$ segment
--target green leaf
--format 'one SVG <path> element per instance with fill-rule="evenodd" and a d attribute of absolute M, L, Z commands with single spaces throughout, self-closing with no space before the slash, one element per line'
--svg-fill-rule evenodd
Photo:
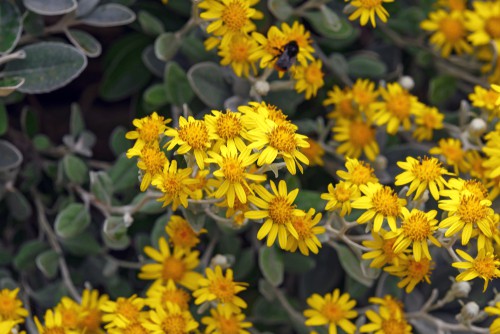
<path fill-rule="evenodd" d="M 91 256 L 99 254 L 101 251 L 101 246 L 94 236 L 88 232 L 84 232 L 73 238 L 62 239 L 61 243 L 64 249 L 69 253 L 76 256 Z"/>
<path fill-rule="evenodd" d="M 255 254 L 253 248 L 249 248 L 241 251 L 233 267 L 235 278 L 238 281 L 245 279 L 255 267 Z"/>
<path fill-rule="evenodd" d="M 71 238 L 81 234 L 88 226 L 91 220 L 90 215 L 87 209 L 83 204 L 77 203 L 72 203 L 64 209 L 57 215 L 54 226 L 55 231 L 58 236 L 64 239 Z"/>
<path fill-rule="evenodd" d="M 129 247 L 131 241 L 128 235 L 124 234 L 119 237 L 115 238 L 111 238 L 106 234 L 103 231 L 102 236 L 103 240 L 106 246 L 111 249 L 116 250 L 123 250 Z"/>
<path fill-rule="evenodd" d="M 35 262 L 37 267 L 46 277 L 50 279 L 55 277 L 57 273 L 59 265 L 59 255 L 53 250 L 48 250 L 36 256 Z"/>
<path fill-rule="evenodd" d="M 24 16 L 23 23 L 23 28 L 25 32 L 33 36 L 40 36 L 42 35 L 44 31 L 45 23 L 43 17 L 33 12 L 29 11 L 27 11 Z"/>
<path fill-rule="evenodd" d="M 441 104 L 450 98 L 454 95 L 457 89 L 457 83 L 455 78 L 451 76 L 447 75 L 440 75 L 433 78 L 430 83 L 429 88 L 428 96 L 431 104 L 436 105 Z"/>
<path fill-rule="evenodd" d="M 355 33 L 351 24 L 347 20 L 339 18 L 331 9 L 327 8 L 320 11 L 309 11 L 304 14 L 304 16 L 314 28 L 318 32 L 323 36 L 334 39 L 345 39 Z"/>
<path fill-rule="evenodd" d="M 93 195 L 100 201 L 110 206 L 112 197 L 113 189 L 113 185 L 111 179 L 107 173 L 103 171 L 90 171 L 90 189 Z"/>
<path fill-rule="evenodd" d="M 108 171 L 109 176 L 110 176 L 114 186 L 114 190 L 119 192 L 131 188 L 136 187 L 138 183 L 138 171 L 136 165 L 136 160 L 127 158 L 123 153 L 118 159 L 112 167 Z"/>
<path fill-rule="evenodd" d="M 173 105 L 181 106 L 185 103 L 189 103 L 194 96 L 193 90 L 192 90 L 188 80 L 185 72 L 177 63 L 173 62 L 169 62 L 165 70 L 165 90 L 169 100 Z"/>
<path fill-rule="evenodd" d="M 16 76 L 25 78 L 25 83 L 18 89 L 20 92 L 32 94 L 50 92 L 64 86 L 73 80 L 84 70 L 87 65 L 87 58 L 78 50 L 73 47 L 66 44 L 55 42 L 41 42 L 26 46 L 21 49 L 26 53 L 26 58 L 12 61 L 7 64 L 4 71 L 4 75 L 9 77 Z"/>
<path fill-rule="evenodd" d="M 99 41 L 94 37 L 90 34 L 84 31 L 76 29 L 70 29 L 65 31 L 67 37 L 71 42 L 75 46 L 89 57 L 92 58 L 98 57 L 102 51 L 102 47 Z"/>
<path fill-rule="evenodd" d="M 271 13 L 277 18 L 282 21 L 286 21 L 293 13 L 293 7 L 290 6 L 287 0 L 269 0 L 268 3 L 268 8 Z"/>
<path fill-rule="evenodd" d="M 268 281 L 263 279 L 259 279 L 258 286 L 259 293 L 263 296 L 270 302 L 271 302 L 275 300 L 276 294 L 275 296 L 274 288 Z"/>
<path fill-rule="evenodd" d="M 136 34 L 131 34 L 126 36 L 114 44 L 112 48 L 116 45 L 120 46 L 118 50 L 114 48 L 115 53 L 109 54 L 105 57 L 111 61 L 106 67 L 100 89 L 100 94 L 102 98 L 108 101 L 117 101 L 127 97 L 143 88 L 150 81 L 151 74 L 142 62 L 142 54 L 143 50 L 149 43 L 148 39 L 142 35 Z"/>
<path fill-rule="evenodd" d="M 309 190 L 300 190 L 295 201 L 298 207 L 303 210 L 310 210 L 308 209 L 313 208 L 318 212 L 322 211 L 325 206 L 325 202 L 320 198 L 322 193 L 318 192 Z"/>
<path fill-rule="evenodd" d="M 153 36 L 159 35 L 164 32 L 164 28 L 163 24 L 158 18 L 146 11 L 140 11 L 138 14 L 138 20 L 144 32 L 148 34 L 155 35 Z"/>
<path fill-rule="evenodd" d="M 20 151 L 14 145 L 7 141 L 0 139 L 0 155 L 3 159 L 0 159 L 0 172 L 4 173 L 20 166 L 23 160 L 23 157 Z M 1 175 L 4 177 L 6 175 Z"/>
<path fill-rule="evenodd" d="M 124 6 L 118 4 L 114 4 L 105 4 L 100 6 L 95 9 L 89 14 L 80 19 L 80 22 L 87 25 L 98 27 L 109 27 L 125 25 L 134 22 L 136 17 L 134 12 L 128 8 Z"/>
<path fill-rule="evenodd" d="M 15 47 L 21 35 L 22 29 L 22 18 L 18 8 L 14 3 L 7 1 L 2 1 L 0 4 L 0 54 L 5 53 L 10 53 Z"/>
<path fill-rule="evenodd" d="M 153 106 L 154 107 L 160 107 L 168 103 L 169 101 L 167 94 L 165 90 L 165 86 L 162 84 L 155 84 L 151 86 L 144 92 L 144 93 L 143 97 L 145 102 Z"/>
<path fill-rule="evenodd" d="M 95 7 L 99 4 L 100 0 L 87 0 L 83 1 L 78 1 L 78 6 L 75 14 L 77 18 L 78 17 L 81 17 L 86 15 L 93 11 Z"/>
<path fill-rule="evenodd" d="M 346 246 L 339 244 L 334 244 L 334 247 L 338 253 L 338 257 L 343 268 L 351 278 L 368 287 L 371 287 L 373 284 L 373 280 L 365 276 L 361 269 L 361 263 L 358 257 Z"/>
<path fill-rule="evenodd" d="M 348 64 L 348 72 L 350 76 L 355 77 L 382 78 L 387 72 L 387 66 L 383 62 L 376 58 L 366 55 L 359 55 L 351 57 L 347 62 Z"/>
<path fill-rule="evenodd" d="M 5 97 L 11 94 L 12 93 L 24 84 L 25 80 L 24 78 L 18 77 L 9 77 L 11 78 L 6 78 L 0 79 L 0 97 Z"/>
<path fill-rule="evenodd" d="M 175 56 L 181 45 L 181 41 L 177 38 L 174 33 L 166 32 L 168 33 L 163 33 L 157 37 L 154 44 L 154 48 L 155 54 L 157 58 L 164 61 L 168 61 Z"/>
<path fill-rule="evenodd" d="M 159 243 L 159 239 L 162 237 L 168 240 L 168 236 L 166 232 L 166 226 L 168 223 L 172 214 L 171 210 L 168 211 L 168 212 L 162 215 L 156 219 L 153 228 L 151 229 L 150 238 L 150 242 L 153 247 L 158 248 Z M 142 248 L 141 251 L 143 250 Z"/>
<path fill-rule="evenodd" d="M 127 226 L 123 216 L 111 216 L 107 218 L 106 218 L 104 222 L 103 229 L 104 234 L 110 238 L 110 239 L 117 240 L 123 237 L 127 232 Z"/>
<path fill-rule="evenodd" d="M 10 213 L 15 219 L 19 221 L 23 221 L 29 218 L 32 214 L 32 209 L 30 203 L 22 193 L 16 189 L 12 191 L 8 191 L 6 194 L 6 200 L 8 208 Z"/>
<path fill-rule="evenodd" d="M 37 255 L 49 248 L 48 244 L 43 241 L 37 240 L 31 240 L 24 243 L 16 253 L 13 262 L 14 267 L 18 270 L 22 271 L 34 268 L 35 264 L 35 259 Z"/>
<path fill-rule="evenodd" d="M 197 205 L 193 204 L 189 206 L 191 210 L 183 210 L 184 216 L 185 214 L 185 218 L 196 233 L 200 233 L 200 231 L 204 228 L 206 221 L 207 216 L 199 204 Z"/>
<path fill-rule="evenodd" d="M 87 165 L 83 161 L 83 160 L 73 155 L 69 154 L 62 159 L 65 174 L 69 180 L 77 184 L 83 184 L 87 180 L 88 176 L 88 169 Z"/>
<path fill-rule="evenodd" d="M 80 107 L 77 103 L 73 103 L 71 106 L 70 125 L 70 133 L 71 135 L 76 137 L 76 136 L 80 135 L 85 128 L 85 124 L 83 118 Z"/>
<path fill-rule="evenodd" d="M 121 126 L 116 126 L 110 136 L 110 146 L 115 156 L 119 156 L 121 154 L 126 152 L 132 145 L 131 141 L 125 138 L 125 135 L 127 131 L 125 127 Z"/>
<path fill-rule="evenodd" d="M 141 208 L 137 211 L 141 213 L 152 214 L 157 214 L 161 213 L 165 211 L 165 208 L 163 207 L 163 203 L 154 199 L 148 199 L 141 207 Z M 139 193 L 133 200 L 131 204 L 135 205 L 142 201 L 148 195 L 145 193 Z"/>
<path fill-rule="evenodd" d="M 37 113 L 36 113 L 28 106 L 24 106 L 21 112 L 21 126 L 24 133 L 30 137 L 32 137 L 37 133 L 39 132 L 39 121 Z"/>
<path fill-rule="evenodd" d="M 41 151 L 46 150 L 51 147 L 52 144 L 48 136 L 42 134 L 38 134 L 33 137 L 33 144 L 36 150 Z"/>
<path fill-rule="evenodd" d="M 77 4 L 76 0 L 42 0 L 44 1 L 36 0 L 23 0 L 25 7 L 31 11 L 36 13 L 42 15 L 52 16 L 65 14 L 71 12 L 77 8 Z"/>
<path fill-rule="evenodd" d="M 281 256 L 277 251 L 276 247 L 270 247 L 262 246 L 259 250 L 259 266 L 265 279 L 275 287 L 279 286 L 283 282 L 284 276 L 284 265 L 283 260 Z"/>
<path fill-rule="evenodd" d="M 0 102 L 0 136 L 4 135 L 6 132 L 8 128 L 9 123 L 8 122 L 8 116 L 7 111 L 4 104 Z M 1 93 L 0 95 L 1 97 Z"/>
<path fill-rule="evenodd" d="M 283 254 L 284 265 L 287 272 L 301 274 L 307 272 L 311 270 L 315 267 L 315 262 L 313 258 L 308 256 L 305 256 L 299 253 L 291 253 L 287 252 Z"/>
<path fill-rule="evenodd" d="M 232 96 L 232 92 L 231 85 L 227 82 L 220 66 L 214 63 L 208 62 L 203 62 L 195 65 L 190 68 L 187 74 L 187 77 L 195 94 L 208 106 L 212 108 L 221 108 L 223 105 L 225 100 Z"/>

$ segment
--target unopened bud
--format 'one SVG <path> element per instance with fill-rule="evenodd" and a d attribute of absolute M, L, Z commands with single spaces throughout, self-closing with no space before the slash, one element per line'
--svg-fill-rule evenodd
<path fill-rule="evenodd" d="M 130 227 L 132 224 L 134 220 L 131 214 L 129 213 L 131 212 L 126 212 L 123 216 L 124 223 L 126 227 Z"/>
<path fill-rule="evenodd" d="M 230 258 L 229 260 L 227 256 L 220 254 L 216 254 L 211 260 L 211 267 L 214 267 L 219 266 L 223 269 L 229 268 L 231 264 Z"/>
<path fill-rule="evenodd" d="M 410 76 L 403 76 L 399 78 L 399 83 L 404 89 L 409 90 L 413 89 L 415 85 L 415 83 L 412 77 Z"/>
<path fill-rule="evenodd" d="M 373 162 L 373 167 L 375 170 L 376 171 L 386 170 L 387 168 L 388 162 L 386 157 L 382 155 L 378 155 L 375 159 L 374 164 Z"/>
<path fill-rule="evenodd" d="M 266 96 L 268 93 L 270 89 L 270 86 L 268 82 L 263 80 L 259 80 L 255 82 L 254 87 L 257 94 L 261 96 Z"/>
<path fill-rule="evenodd" d="M 469 135 L 472 137 L 477 138 L 479 137 L 485 133 L 487 129 L 487 124 L 483 119 L 479 118 L 474 118 L 470 123 L 468 129 Z"/>
<path fill-rule="evenodd" d="M 455 298 L 466 298 L 470 292 L 471 291 L 471 287 L 469 283 L 464 281 L 460 282 L 454 282 L 451 287 L 451 292 Z"/>
<path fill-rule="evenodd" d="M 460 313 L 457 317 L 457 320 L 466 325 L 470 324 L 478 316 L 480 309 L 477 303 L 471 301 L 464 305 L 463 305 Z"/>

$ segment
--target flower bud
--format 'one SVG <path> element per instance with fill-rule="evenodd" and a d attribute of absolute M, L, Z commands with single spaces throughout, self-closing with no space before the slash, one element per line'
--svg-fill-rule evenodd
<path fill-rule="evenodd" d="M 227 256 L 220 254 L 216 254 L 211 260 L 211 267 L 214 267 L 219 266 L 223 269 L 225 269 L 231 266 L 231 262 L 233 262 Z"/>
<path fill-rule="evenodd" d="M 477 303 L 471 301 L 462 306 L 461 313 L 457 316 L 457 320 L 466 325 L 469 325 L 478 316 L 480 309 Z"/>
<path fill-rule="evenodd" d="M 402 76 L 401 78 L 400 76 L 399 83 L 400 85 L 407 90 L 410 90 L 414 88 L 415 84 L 415 83 L 412 77 L 410 76 Z"/>
<path fill-rule="evenodd" d="M 463 281 L 461 282 L 455 282 L 452 284 L 450 292 L 452 293 L 455 298 L 464 298 L 468 297 L 469 292 L 470 294 L 471 288 L 470 283 Z"/>
<path fill-rule="evenodd" d="M 479 137 L 485 133 L 487 129 L 487 124 L 483 119 L 479 118 L 474 118 L 470 123 L 468 129 L 469 135 L 474 138 L 478 138 Z"/>
<path fill-rule="evenodd" d="M 258 95 L 262 96 L 266 96 L 268 93 L 270 89 L 270 86 L 268 82 L 263 80 L 259 80 L 255 82 L 254 87 L 255 90 Z"/>
<path fill-rule="evenodd" d="M 388 162 L 386 157 L 382 155 L 378 155 L 375 159 L 374 164 L 373 162 L 373 167 L 375 170 L 376 171 L 386 170 L 387 168 Z"/>

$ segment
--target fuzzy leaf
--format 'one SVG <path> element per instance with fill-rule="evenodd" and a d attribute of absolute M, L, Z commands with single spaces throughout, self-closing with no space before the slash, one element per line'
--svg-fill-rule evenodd
<path fill-rule="evenodd" d="M 195 94 L 208 106 L 212 108 L 219 108 L 223 105 L 225 100 L 232 96 L 230 84 L 226 80 L 220 66 L 214 63 L 208 62 L 203 62 L 195 65 L 190 68 L 187 74 L 187 77 Z"/>
<path fill-rule="evenodd" d="M 59 265 L 59 255 L 53 250 L 48 250 L 36 256 L 35 262 L 37 267 L 46 277 L 50 279 L 55 277 L 57 273 Z"/>
<path fill-rule="evenodd" d="M 23 0 L 25 7 L 31 11 L 36 13 L 42 15 L 52 16 L 65 14 L 71 12 L 77 8 L 77 4 L 76 0 Z"/>
<path fill-rule="evenodd" d="M 66 31 L 66 35 L 73 45 L 87 55 L 88 57 L 93 58 L 98 57 L 102 51 L 102 47 L 99 41 L 92 36 L 88 33 L 84 31 L 76 29 L 70 29 Z"/>
<path fill-rule="evenodd" d="M 63 239 L 70 238 L 74 237 L 82 233 L 87 227 L 90 223 L 91 218 L 89 213 L 83 204 L 77 203 L 72 203 L 64 209 L 57 215 L 54 226 L 56 234 Z"/>
<path fill-rule="evenodd" d="M 269 283 L 276 287 L 280 285 L 283 281 L 284 277 L 284 265 L 283 260 L 281 256 L 277 251 L 276 247 L 270 247 L 262 246 L 259 250 L 259 266 L 261 270 L 263 275 Z"/>
<path fill-rule="evenodd" d="M 2 1 L 0 4 L 0 54 L 4 53 L 8 53 L 14 49 L 20 37 L 22 30 L 22 19 L 19 10 L 16 5 L 8 1 Z"/>
<path fill-rule="evenodd" d="M 117 4 L 108 4 L 102 5 L 93 10 L 92 12 L 81 19 L 81 22 L 88 25 L 98 27 L 109 27 L 125 25 L 133 22 L 136 17 L 134 12 L 128 8 L 124 6 Z"/>

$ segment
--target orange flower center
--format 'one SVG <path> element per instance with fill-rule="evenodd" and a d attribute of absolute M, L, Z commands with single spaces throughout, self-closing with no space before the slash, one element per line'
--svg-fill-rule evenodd
<path fill-rule="evenodd" d="M 220 334 L 239 334 L 240 332 L 240 327 L 239 322 L 236 318 L 231 316 L 227 318 L 221 316 L 221 317 L 217 319 L 218 321 Z"/>
<path fill-rule="evenodd" d="M 402 334 L 406 333 L 406 329 L 405 331 L 407 325 L 406 321 L 402 320 L 392 319 L 384 319 L 382 322 L 381 327 L 384 333 L 398 334 Z"/>
<path fill-rule="evenodd" d="M 311 64 L 313 65 L 308 66 L 305 72 L 305 80 L 306 80 L 308 84 L 315 85 L 313 84 L 319 85 L 323 82 L 323 78 L 324 74 L 319 66 L 315 64 Z"/>
<path fill-rule="evenodd" d="M 169 173 L 168 175 L 164 175 L 163 184 L 164 189 L 163 190 L 165 193 L 171 195 L 175 195 L 181 192 L 183 186 L 181 181 L 175 174 L 171 174 Z"/>
<path fill-rule="evenodd" d="M 497 266 L 495 263 L 495 258 L 491 255 L 487 255 L 487 256 L 483 258 L 477 259 L 473 262 L 473 269 L 482 277 L 489 279 L 493 278 L 497 276 L 495 273 Z"/>
<path fill-rule="evenodd" d="M 350 140 L 353 146 L 357 148 L 362 148 L 368 145 L 373 142 L 375 135 L 375 130 L 368 124 L 361 120 L 357 120 L 352 122 L 350 126 Z"/>
<path fill-rule="evenodd" d="M 209 142 L 208 130 L 204 122 L 199 120 L 195 120 L 195 121 L 187 123 L 178 130 L 179 138 L 185 142 L 190 146 L 195 149 L 204 149 Z"/>
<path fill-rule="evenodd" d="M 229 29 L 233 32 L 239 32 L 244 27 L 248 20 L 247 15 L 247 11 L 243 4 L 242 4 L 240 0 L 235 0 L 228 4 L 222 13 L 222 20 Z"/>
<path fill-rule="evenodd" d="M 440 28 L 441 32 L 445 35 L 447 41 L 453 43 L 460 41 L 464 37 L 465 33 L 465 29 L 461 21 L 455 18 L 448 17 L 444 18 L 440 21 Z"/>
<path fill-rule="evenodd" d="M 438 180 L 441 176 L 441 163 L 434 159 L 429 159 L 428 157 L 424 157 L 421 162 L 422 163 L 417 163 L 413 165 L 412 172 L 418 180 L 423 181 L 428 181 L 426 182 Z"/>
<path fill-rule="evenodd" d="M 223 303 L 232 301 L 235 295 L 235 284 L 231 279 L 223 277 L 219 277 L 214 280 L 211 284 L 209 288 L 210 292 L 212 293 Z"/>
<path fill-rule="evenodd" d="M 144 163 L 146 167 L 146 171 L 153 175 L 161 173 L 166 160 L 165 154 L 157 148 L 148 147 L 144 147 L 141 151 L 141 159 Z"/>
<path fill-rule="evenodd" d="M 394 217 L 398 215 L 401 209 L 397 195 L 394 192 L 389 186 L 385 186 L 377 191 L 373 196 L 372 200 L 373 208 L 376 212 L 381 214 L 386 217 L 390 216 Z"/>
<path fill-rule="evenodd" d="M 97 309 L 86 309 L 86 315 L 81 321 L 80 325 L 84 328 L 86 332 L 92 332 L 96 331 L 100 328 L 101 322 L 101 312 Z"/>
<path fill-rule="evenodd" d="M 168 257 L 164 260 L 163 265 L 163 267 L 162 276 L 165 281 L 171 279 L 175 281 L 176 282 L 180 281 L 184 275 L 186 269 L 185 264 L 180 260 L 172 257 Z"/>
<path fill-rule="evenodd" d="M 396 255 L 393 250 L 394 246 L 394 244 L 397 238 L 390 238 L 392 239 L 387 239 L 383 241 L 383 244 L 382 249 L 388 262 L 391 262 L 392 260 Z"/>
<path fill-rule="evenodd" d="M 76 327 L 78 324 L 78 315 L 76 310 L 72 309 L 61 309 L 60 311 L 62 319 L 62 323 L 63 327 L 67 327 L 72 328 Z"/>
<path fill-rule="evenodd" d="M 223 159 L 222 171 L 223 173 L 225 178 L 232 183 L 240 183 L 244 178 L 244 169 L 241 165 L 237 158 L 227 157 Z"/>
<path fill-rule="evenodd" d="M 387 110 L 394 116 L 401 120 L 402 120 L 410 116 L 411 103 L 410 96 L 406 93 L 401 92 L 399 95 L 393 96 L 386 102 Z"/>
<path fill-rule="evenodd" d="M 221 138 L 226 140 L 238 137 L 240 134 L 242 129 L 242 125 L 240 120 L 235 113 L 231 112 L 227 112 L 226 114 L 222 114 L 218 117 L 216 125 L 217 125 L 217 130 L 218 134 Z"/>
<path fill-rule="evenodd" d="M 162 324 L 162 328 L 165 334 L 182 334 L 186 333 L 186 324 L 184 319 L 182 315 L 178 314 L 173 314 L 175 315 L 170 315 L 163 319 Z"/>
<path fill-rule="evenodd" d="M 382 0 L 360 0 L 360 7 L 364 8 L 369 9 L 375 8 L 380 6 L 382 2 Z"/>
<path fill-rule="evenodd" d="M 334 194 L 336 199 L 340 202 L 346 202 L 350 200 L 351 192 L 352 191 L 348 188 L 344 186 L 337 186 L 334 190 Z"/>
<path fill-rule="evenodd" d="M 458 163 L 463 159 L 464 153 L 461 148 L 461 147 L 456 145 L 450 144 L 452 145 L 445 143 L 447 144 L 442 145 L 441 149 L 444 156 L 453 163 Z"/>
<path fill-rule="evenodd" d="M 494 39 L 500 38 L 500 17 L 498 16 L 494 16 L 489 18 L 486 22 L 485 29 L 490 36 Z"/>
<path fill-rule="evenodd" d="M 135 305 L 128 300 L 121 300 L 117 302 L 116 307 L 116 314 L 120 315 L 130 320 L 135 320 L 137 319 L 140 312 L 139 311 Z"/>
<path fill-rule="evenodd" d="M 409 261 L 407 272 L 408 270 L 408 276 L 418 281 L 421 281 L 425 276 L 429 274 L 431 268 L 430 264 L 431 264 L 430 260 L 426 258 L 421 258 L 420 262 L 417 262 L 413 260 Z"/>
<path fill-rule="evenodd" d="M 297 146 L 294 130 L 288 125 L 279 125 L 273 129 L 268 135 L 269 143 L 270 146 L 275 148 L 279 151 L 287 153 L 291 153 L 296 150 Z"/>
<path fill-rule="evenodd" d="M 334 322 L 335 323 L 345 318 L 345 313 L 340 306 L 331 302 L 325 304 L 322 309 L 321 312 L 330 322 Z"/>
<path fill-rule="evenodd" d="M 363 164 L 356 166 L 352 172 L 351 177 L 351 182 L 356 185 L 358 185 L 365 184 L 374 179 L 373 173 L 373 169 L 370 167 Z"/>
<path fill-rule="evenodd" d="M 420 211 L 416 211 L 418 212 L 413 213 L 408 217 L 406 219 L 402 224 L 403 234 L 407 237 L 413 241 L 422 241 L 427 239 L 432 233 L 431 225 L 428 219 L 424 213 Z"/>
<path fill-rule="evenodd" d="M 15 314 L 16 305 L 15 303 L 15 299 L 14 299 L 8 295 L 3 294 L 1 295 L 0 296 L 0 315 L 4 318 L 11 319 Z"/>
<path fill-rule="evenodd" d="M 269 204 L 269 216 L 272 220 L 274 222 L 278 224 L 284 225 L 290 222 L 293 216 L 293 206 L 289 204 L 286 197 L 276 196 Z"/>
<path fill-rule="evenodd" d="M 148 334 L 149 332 L 139 323 L 132 323 L 125 328 L 123 332 L 129 334 Z"/>
<path fill-rule="evenodd" d="M 181 310 L 186 310 L 189 308 L 189 304 L 190 296 L 188 293 L 183 290 L 179 289 L 174 289 L 176 290 L 165 290 L 161 296 L 162 304 L 165 304 L 166 302 L 170 302 L 174 304 L 178 305 Z"/>
<path fill-rule="evenodd" d="M 342 99 L 338 104 L 338 109 L 342 116 L 347 118 L 351 118 L 356 115 L 357 111 L 353 106 L 353 102 L 351 98 L 345 98 L 347 99 Z"/>
<path fill-rule="evenodd" d="M 306 239 L 311 236 L 312 233 L 311 228 L 311 224 L 310 219 L 306 216 L 298 217 L 294 216 L 292 220 L 292 224 L 295 229 L 296 230 L 300 240 Z"/>
<path fill-rule="evenodd" d="M 488 207 L 481 204 L 480 200 L 477 196 L 471 195 L 462 195 L 460 201 L 457 212 L 461 219 L 463 221 L 468 224 L 476 223 L 486 218 L 490 211 Z"/>
<path fill-rule="evenodd" d="M 249 52 L 250 46 L 246 41 L 240 38 L 237 39 L 237 40 L 233 42 L 229 50 L 231 60 L 238 63 L 238 62 L 243 63 L 248 61 Z"/>
<path fill-rule="evenodd" d="M 431 112 L 428 112 L 422 116 L 422 122 L 425 127 L 430 129 L 434 129 L 438 127 L 441 123 L 440 118 L 436 117 L 438 116 Z"/>
<path fill-rule="evenodd" d="M 137 129 L 140 135 L 139 137 L 145 141 L 146 142 L 151 142 L 158 141 L 159 132 L 159 128 L 155 121 L 146 121 L 142 126 L 141 128 Z"/>

